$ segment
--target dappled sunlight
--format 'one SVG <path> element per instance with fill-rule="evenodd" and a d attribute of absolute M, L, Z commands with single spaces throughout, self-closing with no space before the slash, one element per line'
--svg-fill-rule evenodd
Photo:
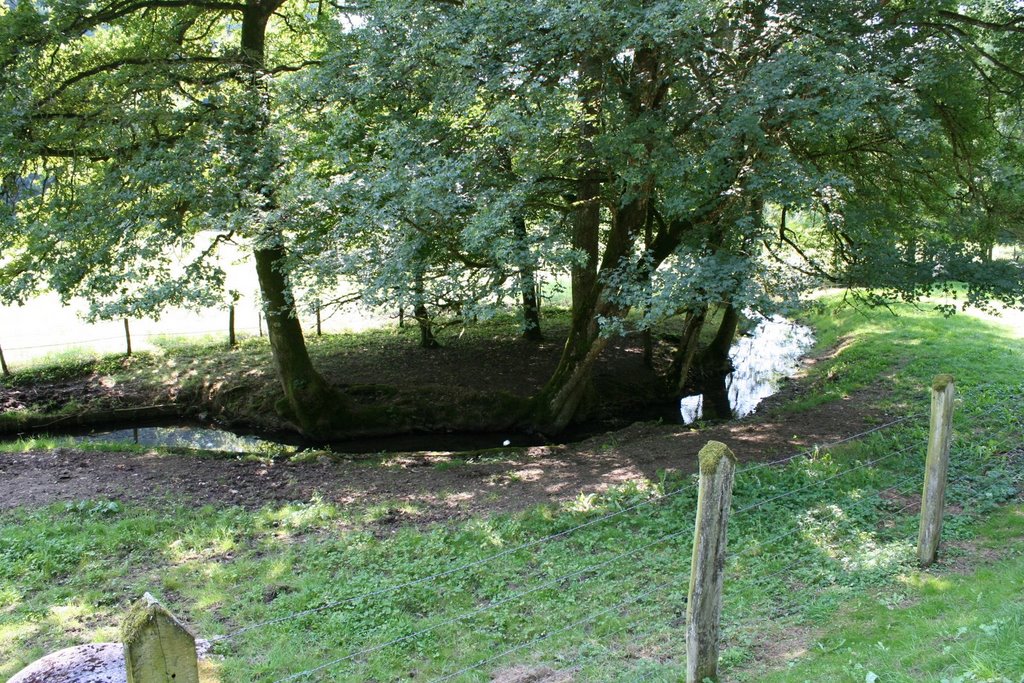
<path fill-rule="evenodd" d="M 505 540 L 499 530 L 495 528 L 492 522 L 482 519 L 475 519 L 466 524 L 467 529 L 479 534 L 486 545 L 496 548 L 502 548 L 505 544 Z"/>
<path fill-rule="evenodd" d="M 12 644 L 20 640 L 28 640 L 43 630 L 43 623 L 39 621 L 11 621 L 0 625 L 0 643 L 8 643 Z M 0 646 L 0 652 L 3 652 L 2 646 Z"/>
<path fill-rule="evenodd" d="M 915 572 L 897 577 L 898 581 L 906 586 L 924 591 L 935 593 L 941 593 L 950 590 L 954 585 L 948 576 L 939 576 L 925 572 Z"/>

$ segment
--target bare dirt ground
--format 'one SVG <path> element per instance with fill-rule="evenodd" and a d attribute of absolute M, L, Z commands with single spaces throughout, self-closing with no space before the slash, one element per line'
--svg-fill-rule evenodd
<path fill-rule="evenodd" d="M 180 503 L 255 508 L 268 504 L 310 500 L 314 496 L 346 507 L 392 506 L 379 524 L 430 523 L 475 515 L 518 511 L 540 503 L 559 503 L 633 481 L 656 480 L 660 471 L 690 472 L 695 469 L 697 451 L 710 439 L 724 441 L 743 462 L 772 460 L 814 445 L 836 441 L 890 419 L 871 406 L 879 396 L 869 392 L 792 415 L 771 408 L 800 387 L 796 382 L 757 415 L 697 431 L 684 426 L 639 423 L 577 443 L 491 451 L 480 461 L 450 453 L 426 452 L 398 454 L 373 462 L 324 457 L 309 462 L 276 462 L 162 453 L 106 453 L 73 448 L 0 455 L 0 508 L 99 498 L 146 504 Z M 416 516 L 399 511 L 411 503 L 420 511 Z"/>

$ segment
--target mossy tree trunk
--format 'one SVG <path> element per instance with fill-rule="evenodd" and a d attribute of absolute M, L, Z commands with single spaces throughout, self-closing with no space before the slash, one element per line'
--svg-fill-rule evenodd
<path fill-rule="evenodd" d="M 601 335 L 598 323 L 599 318 L 621 318 L 629 313 L 631 305 L 615 302 L 623 299 L 605 288 L 611 274 L 635 257 L 635 249 L 640 239 L 649 245 L 649 261 L 634 270 L 640 278 L 647 277 L 675 251 L 685 233 L 711 216 L 725 195 L 718 193 L 708 205 L 694 212 L 692 217 L 666 225 L 652 238 L 645 238 L 654 190 L 652 178 L 634 180 L 618 195 L 619 203 L 608 206 L 608 226 L 603 230 L 601 204 L 607 170 L 595 165 L 594 143 L 601 115 L 602 64 L 592 58 L 580 62 L 579 98 L 582 112 L 579 137 L 581 153 L 574 206 L 572 246 L 582 259 L 572 268 L 572 321 L 567 341 L 557 368 L 543 389 L 534 397 L 530 414 L 531 425 L 547 433 L 559 432 L 572 422 L 585 418 L 594 402 L 593 368 L 609 340 Z M 638 49 L 634 58 L 628 107 L 639 117 L 659 110 L 666 91 L 660 61 L 654 48 Z M 634 160 L 639 167 L 648 162 L 643 155 Z M 602 235 L 605 239 L 603 253 L 599 249 Z"/>
<path fill-rule="evenodd" d="M 734 306 L 730 304 L 725 306 L 722 319 L 715 337 L 709 345 L 701 353 L 697 362 L 697 370 L 701 378 L 700 384 L 704 395 L 703 414 L 704 419 L 726 419 L 732 417 L 732 412 L 727 379 L 734 369 L 729 354 L 732 342 L 738 329 L 739 315 Z"/>
<path fill-rule="evenodd" d="M 275 368 L 284 396 L 278 407 L 281 413 L 294 422 L 301 432 L 314 437 L 327 435 L 337 428 L 337 420 L 346 413 L 346 406 L 340 394 L 332 389 L 315 369 L 309 356 L 286 275 L 286 253 L 279 230 L 272 225 L 261 227 L 255 238 L 254 256 Z M 264 77 L 267 21 L 284 0 L 264 0 L 260 2 L 249 2 L 242 14 L 241 41 L 243 61 L 249 71 L 247 85 L 250 97 L 251 119 L 242 136 L 240 144 L 248 146 L 243 156 L 253 156 L 262 148 L 269 124 L 266 101 L 269 96 Z M 243 169 L 253 174 L 251 182 L 262 196 L 263 207 L 268 213 L 275 205 L 271 184 L 256 171 L 263 159 L 252 159 L 253 169 Z"/>
<path fill-rule="evenodd" d="M 671 364 L 666 374 L 666 382 L 670 389 L 679 394 L 683 394 L 688 383 L 690 373 L 698 348 L 700 335 L 706 319 L 707 307 L 703 306 L 686 312 L 683 329 Z"/>
<path fill-rule="evenodd" d="M 513 218 L 514 235 L 519 245 L 520 250 L 519 283 L 521 295 L 524 326 L 522 338 L 532 341 L 539 341 L 543 339 L 540 320 L 540 308 L 537 293 L 537 281 L 535 271 L 527 245 L 527 232 L 525 216 L 518 215 Z"/>
<path fill-rule="evenodd" d="M 415 276 L 414 289 L 414 316 L 420 331 L 420 348 L 429 349 L 439 348 L 440 344 L 434 336 L 432 322 L 425 301 L 425 293 L 424 278 L 422 272 L 417 272 Z"/>

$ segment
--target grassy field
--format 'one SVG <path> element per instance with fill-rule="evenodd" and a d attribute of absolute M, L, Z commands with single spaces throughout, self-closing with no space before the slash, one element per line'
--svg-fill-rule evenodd
<path fill-rule="evenodd" d="M 690 476 L 663 475 L 560 506 L 431 526 L 381 524 L 390 507 L 344 507 L 313 499 L 255 510 L 190 506 L 187 500 L 154 499 L 148 506 L 96 499 L 0 512 L 0 677 L 9 676 L 34 658 L 67 644 L 116 639 L 119 619 L 132 598 L 150 590 L 206 637 L 236 634 L 216 645 L 206 673 L 210 681 L 527 680 L 524 673 L 560 672 L 578 681 L 678 681 L 684 666 L 683 628 L 696 486 Z M 729 537 L 722 665 L 726 679 L 788 681 L 1021 680 L 1024 509 L 1017 503 L 1024 480 L 1020 368 L 1024 359 L 1024 324 L 1020 317 L 942 316 L 910 306 L 866 315 L 851 309 L 807 316 L 818 333 L 820 360 L 801 381 L 802 392 L 779 410 L 794 412 L 827 402 L 841 412 L 844 399 L 865 390 L 894 413 L 910 416 L 927 411 L 927 387 L 936 372 L 955 373 L 962 393 L 958 403 L 943 563 L 920 573 L 913 560 L 927 416 L 914 417 L 860 440 L 768 467 L 751 466 L 737 475 Z"/>

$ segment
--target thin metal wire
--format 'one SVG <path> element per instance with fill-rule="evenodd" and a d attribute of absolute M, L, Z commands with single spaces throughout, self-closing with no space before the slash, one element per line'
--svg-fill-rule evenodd
<path fill-rule="evenodd" d="M 612 638 L 628 630 L 637 626 L 640 615 L 634 615 L 627 618 L 624 625 L 611 631 L 601 633 L 601 639 L 603 644 L 610 642 Z M 583 662 L 587 655 L 582 652 L 567 663 L 560 666 L 560 673 L 565 672 L 580 673 L 583 669 Z M 631 640 L 636 641 L 650 635 L 655 629 L 660 627 L 671 628 L 668 624 L 649 623 L 646 628 L 637 628 L 631 632 Z M 580 647 L 582 651 L 582 644 Z"/>
<path fill-rule="evenodd" d="M 894 420 L 870 429 L 830 443 L 815 446 L 777 460 L 757 464 L 739 469 L 737 475 L 744 474 L 767 467 L 785 463 L 803 456 L 807 456 L 822 451 L 859 439 L 872 434 L 929 414 L 922 412 Z"/>
<path fill-rule="evenodd" d="M 88 340 L 37 345 L 33 346 L 17 347 L 5 349 L 5 352 L 23 351 L 30 350 L 51 348 L 64 347 L 72 347 L 86 344 L 90 344 L 111 341 L 122 341 L 126 338 L 123 336 L 115 337 L 100 338 Z"/>
<path fill-rule="evenodd" d="M 683 486 L 676 490 L 604 515 L 566 530 L 524 543 L 491 555 L 441 572 L 329 602 L 323 605 L 254 624 L 241 628 L 224 635 L 211 638 L 210 642 L 215 643 L 231 639 L 250 631 L 272 625 L 285 622 L 332 609 L 355 601 L 386 594 L 437 580 L 493 561 L 536 546 L 566 537 L 578 531 L 641 508 L 659 503 L 684 491 L 691 490 L 690 486 Z"/>
<path fill-rule="evenodd" d="M 442 627 L 457 623 L 522 598 L 528 595 L 547 589 L 584 574 L 601 569 L 622 559 L 632 556 L 668 541 L 691 533 L 687 530 L 669 534 L 644 545 L 618 554 L 608 559 L 581 569 L 558 576 L 530 589 L 521 591 L 473 610 L 437 623 L 409 634 L 395 638 L 386 642 L 360 650 L 324 663 L 315 668 L 302 672 L 301 676 L 307 675 L 328 669 L 342 663 L 418 637 Z M 284 681 L 293 680 L 285 677 Z"/>
<path fill-rule="evenodd" d="M 545 634 L 525 643 L 506 650 L 496 655 L 480 660 L 473 664 L 457 671 L 438 678 L 432 679 L 430 683 L 443 683 L 491 662 L 501 659 L 510 654 L 535 645 L 562 633 L 573 630 L 602 616 L 628 605 L 633 604 L 671 584 L 672 580 L 666 581 L 636 595 L 590 615 L 585 618 L 572 623 L 567 626 Z M 281 680 L 276 683 L 283 683 Z"/>
<path fill-rule="evenodd" d="M 917 492 L 918 496 L 898 510 L 896 514 L 901 514 L 913 507 L 921 505 L 920 492 L 922 483 L 913 488 L 909 489 L 900 495 L 909 496 Z M 950 476 L 967 477 L 973 477 L 983 473 L 988 469 L 991 469 L 991 463 L 985 462 L 978 467 L 965 472 L 949 472 L 947 476 L 947 482 Z M 965 488 L 970 492 L 978 495 L 977 490 L 967 484 L 958 483 L 957 488 Z M 960 501 L 965 503 L 970 501 Z"/>
<path fill-rule="evenodd" d="M 42 349 L 64 347 L 72 348 L 85 345 L 106 342 L 125 340 L 125 335 L 111 337 L 88 339 L 19 347 L 5 348 L 4 352 L 27 351 Z M 210 335 L 217 335 L 225 333 L 225 329 L 215 329 L 217 330 L 200 331 L 132 333 L 132 338 L 137 339 L 159 337 L 176 337 Z M 250 333 L 254 332 L 257 328 L 241 327 L 235 331 Z"/>
<path fill-rule="evenodd" d="M 750 542 L 756 544 L 756 548 L 760 549 L 774 544 L 784 539 L 807 530 L 802 527 L 798 526 L 787 531 L 762 540 L 754 538 L 749 538 Z M 890 485 L 880 490 L 880 492 L 894 489 L 897 485 L 901 485 L 908 481 L 918 479 L 920 476 L 915 474 L 902 478 L 896 483 Z M 752 550 L 745 549 L 737 553 L 731 555 L 729 559 L 735 559 L 748 556 L 752 554 Z M 749 540 L 745 537 L 739 540 Z"/>
<path fill-rule="evenodd" d="M 330 602 L 323 605 L 250 625 L 211 639 L 212 644 L 232 639 L 251 631 L 329 610 L 351 602 L 392 592 L 436 580 L 501 558 L 522 550 L 572 534 L 579 530 L 643 507 L 658 503 L 690 488 L 683 486 L 676 490 L 658 497 L 641 502 L 595 519 L 567 530 L 528 542 L 470 563 L 466 563 L 455 568 L 402 583 Z M 815 485 L 828 481 L 848 472 L 865 467 L 911 449 L 909 447 L 889 455 L 847 470 L 840 474 L 807 485 L 791 492 L 795 493 Z M 921 416 L 917 414 L 891 422 L 826 446 L 830 447 Z M 782 460 L 764 464 L 742 470 L 744 472 L 793 459 L 808 452 L 801 452 Z M 791 494 L 783 494 L 742 509 L 733 514 L 738 514 Z"/>
<path fill-rule="evenodd" d="M 836 474 L 817 481 L 811 482 L 805 485 L 751 504 L 739 509 L 732 514 L 737 515 L 755 509 L 772 502 L 789 497 L 814 486 L 818 486 L 822 484 L 861 469 L 866 468 L 907 452 L 919 446 L 915 444 L 881 457 L 867 461 L 857 466 L 846 469 Z"/>

